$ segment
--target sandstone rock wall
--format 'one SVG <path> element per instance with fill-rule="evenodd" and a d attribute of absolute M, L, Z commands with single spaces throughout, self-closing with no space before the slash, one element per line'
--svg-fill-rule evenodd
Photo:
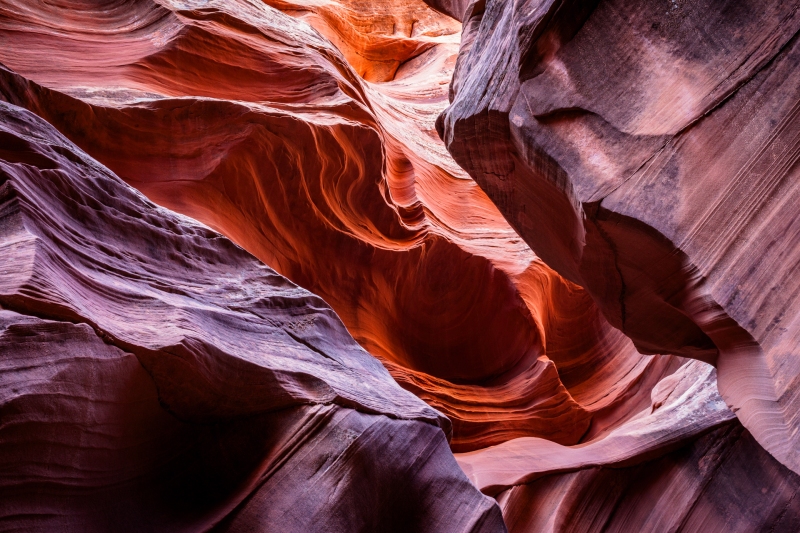
<path fill-rule="evenodd" d="M 0 167 L 3 177 L 0 368 L 0 530 L 445 531 L 797 531 L 800 527 L 796 387 L 798 261 L 796 3 L 481 1 L 352 1 L 252 0 L 35 3 L 0 0 Z"/>
<path fill-rule="evenodd" d="M 568 445 L 629 415 L 646 397 L 650 386 L 671 369 L 669 361 L 652 361 L 635 351 L 629 341 L 604 320 L 585 292 L 548 269 L 517 236 L 487 197 L 454 162 L 437 137 L 433 121 L 446 104 L 447 87 L 456 57 L 458 36 L 451 20 L 428 10 L 423 26 L 450 32 L 434 38 L 422 33 L 390 39 L 398 46 L 417 41 L 419 55 L 404 63 L 390 82 L 373 84 L 361 79 L 342 53 L 302 20 L 330 34 L 333 12 L 353 14 L 353 6 L 292 8 L 295 19 L 261 3 L 220 2 L 212 6 L 143 2 L 106 8 L 77 4 L 26 9 L 23 4 L 9 6 L 3 28 L 12 45 L 0 59 L 10 67 L 3 75 L 6 98 L 37 113 L 151 199 L 212 226 L 298 284 L 325 298 L 363 347 L 382 360 L 401 384 L 423 397 L 453 420 L 453 450 L 467 451 L 522 436 L 540 436 Z M 376 57 L 388 37 L 363 30 L 354 43 Z M 398 24 L 410 27 L 414 4 L 398 14 L 389 2 L 381 9 Z M 56 49 L 61 61 L 41 61 Z M 97 64 L 101 57 L 113 57 L 109 64 Z"/>
<path fill-rule="evenodd" d="M 3 475 L 0 484 L 0 527 L 4 530 L 115 531 L 279 528 L 283 531 L 393 530 L 494 531 L 503 526 L 496 506 L 469 484 L 449 453 L 444 431 L 448 421 L 395 383 L 385 369 L 350 337 L 340 320 L 323 301 L 280 276 L 221 235 L 193 221 L 155 206 L 37 117 L 16 106 L 0 103 L 3 270 L 0 276 L 0 369 L 0 453 Z"/>
<path fill-rule="evenodd" d="M 609 322 L 631 338 L 641 353 L 669 353 L 712 363 L 717 367 L 720 393 L 758 442 L 788 468 L 800 473 L 798 418 L 798 301 L 800 246 L 798 167 L 798 31 L 800 24 L 797 2 L 531 2 L 486 1 L 472 4 L 452 87 L 452 102 L 439 121 L 439 131 L 457 162 L 471 174 L 533 250 L 564 277 L 586 288 Z"/>

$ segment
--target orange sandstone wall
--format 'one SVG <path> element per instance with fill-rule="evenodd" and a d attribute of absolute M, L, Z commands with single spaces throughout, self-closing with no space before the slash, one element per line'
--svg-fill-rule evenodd
<path fill-rule="evenodd" d="M 389 3 L 359 13 L 358 5 L 282 6 L 294 19 L 266 5 L 231 2 L 208 9 L 146 3 L 107 6 L 68 5 L 9 12 L 4 28 L 13 44 L 0 59 L 17 74 L 6 74 L 12 102 L 31 108 L 155 202 L 191 216 L 224 233 L 272 267 L 329 302 L 361 345 L 384 361 L 398 381 L 454 420 L 453 449 L 467 451 L 521 436 L 540 436 L 568 445 L 626 415 L 626 404 L 638 405 L 648 386 L 669 370 L 670 362 L 644 359 L 626 339 L 604 321 L 583 291 L 544 266 L 508 225 L 489 199 L 449 156 L 435 132 L 434 119 L 446 104 L 447 89 L 458 47 L 458 24 L 418 3 L 397 10 Z M 390 81 L 371 83 L 359 77 L 362 67 L 348 64 L 349 49 L 341 52 L 302 21 L 310 22 L 324 36 L 348 27 L 352 45 L 373 61 L 414 43 L 415 57 L 404 62 Z M 415 26 L 408 36 L 386 35 L 389 19 L 397 27 Z M 59 62 L 41 61 L 58 49 Z"/>
<path fill-rule="evenodd" d="M 796 6 L 740 4 L 723 9 L 680 2 L 440 2 L 402 1 L 170 1 L 33 3 L 0 1 L 0 93 L 6 125 L 25 117 L 27 127 L 6 127 L 5 172 L 30 188 L 31 213 L 50 213 L 48 179 L 69 176 L 56 199 L 79 198 L 80 207 L 37 223 L 50 231 L 71 223 L 73 237 L 55 239 L 51 248 L 79 255 L 13 255 L 12 270 L 33 264 L 45 274 L 15 281 L 3 306 L 30 319 L 89 323 L 105 345 L 132 355 L 144 369 L 137 390 L 156 419 L 167 408 L 183 423 L 228 424 L 196 447 L 175 464 L 234 472 L 218 491 L 185 476 L 174 482 L 215 503 L 213 514 L 173 496 L 155 506 L 137 498 L 173 472 L 153 457 L 129 467 L 138 481 L 111 497 L 126 498 L 131 527 L 308 531 L 501 531 L 500 510 L 510 531 L 795 531 L 800 527 L 794 401 L 796 232 L 793 56 Z M 85 529 L 107 515 L 82 507 L 66 488 L 53 499 L 35 500 L 42 488 L 18 492 L 31 472 L 23 461 L 3 491 L 15 495 L 2 513 L 14 527 Z M 0 448 L 13 451 L 42 440 L 51 454 L 74 444 L 37 436 L 45 429 L 0 434 Z M 13 391 L 0 409 L 19 409 L 25 420 L 48 419 L 32 388 L 17 405 Z M 83 394 L 93 370 L 78 369 L 75 390 L 91 406 L 117 401 L 117 388 L 96 396 Z M 92 275 L 48 283 L 40 282 L 79 260 Z M 300 303 L 264 287 L 249 271 L 267 272 L 268 283 L 304 294 Z M 66 458 L 46 462 L 46 483 L 64 483 Z M 114 471 L 134 433 L 118 436 L 108 463 Z M 147 282 L 134 296 L 114 293 L 132 274 Z M 44 394 L 55 399 L 60 380 L 36 370 Z M 225 438 L 244 446 L 242 463 L 210 465 L 219 456 L 240 453 Z M 26 344 L 20 353 L 42 353 L 41 368 L 54 364 L 47 348 Z M 258 416 L 274 443 L 240 418 Z M 187 231 L 206 240 L 166 247 Z M 131 186 L 158 204 L 202 223 L 157 208 L 137 196 Z M 154 312 L 151 298 L 167 302 L 173 312 Z M 106 418 L 119 423 L 135 415 L 125 409 Z M 123 372 L 102 378 L 110 384 L 134 378 Z M 83 343 L 82 332 L 66 331 L 60 338 Z M 20 373 L 18 362 L 3 367 L 2 376 Z M 39 516 L 46 505 L 58 509 L 49 520 Z M 19 247 L 12 231 L 2 245 Z M 270 368 L 271 382 L 252 366 Z M 23 521 L 13 509 L 31 509 Z M 31 301 L 29 283 L 42 294 Z M 65 410 L 63 424 L 79 417 Z"/>

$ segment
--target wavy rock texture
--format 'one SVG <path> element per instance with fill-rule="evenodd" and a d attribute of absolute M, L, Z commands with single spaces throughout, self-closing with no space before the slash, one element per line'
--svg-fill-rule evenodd
<path fill-rule="evenodd" d="M 531 483 L 515 486 L 499 495 L 509 530 L 537 532 L 562 531 L 720 531 L 733 532 L 770 531 L 796 531 L 800 526 L 797 499 L 798 477 L 786 477 L 785 470 L 739 425 L 724 426 L 661 458 L 634 466 L 609 468 L 593 467 L 564 474 L 553 474 Z"/>
<path fill-rule="evenodd" d="M 642 353 L 671 353 L 716 364 L 721 395 L 760 444 L 788 468 L 800 473 L 800 391 L 798 387 L 800 336 L 798 305 L 800 246 L 798 158 L 800 62 L 798 5 L 794 2 L 632 2 L 621 0 L 588 3 L 532 1 L 514 3 L 490 0 L 467 8 L 461 53 L 452 88 L 453 102 L 437 124 L 451 154 L 477 181 L 533 250 L 562 276 L 586 288 L 610 322 L 631 338 Z"/>
<path fill-rule="evenodd" d="M 796 531 L 800 524 L 800 478 L 765 452 L 736 420 L 716 390 L 714 369 L 696 361 L 687 364 L 654 387 L 651 407 L 600 439 L 577 447 L 564 447 L 542 439 L 517 439 L 489 449 L 459 455 L 458 460 L 473 482 L 485 492 L 497 496 L 510 532 L 601 531 L 617 532 L 638 531 Z"/>
<path fill-rule="evenodd" d="M 130 528 L 332 531 L 503 530 L 498 508 L 471 488 L 446 449 L 446 440 L 471 484 L 496 500 L 511 531 L 797 531 L 800 513 L 792 431 L 793 321 L 791 268 L 798 237 L 791 231 L 791 123 L 783 119 L 791 100 L 792 5 L 718 8 L 669 3 L 430 2 L 444 16 L 416 1 L 171 1 L 37 3 L 0 1 L 0 95 L 7 117 L 47 132 L 34 141 L 15 125 L 2 155 L 27 184 L 30 218 L 66 198 L 82 206 L 42 221 L 48 255 L 31 255 L 40 284 L 27 287 L 23 267 L 9 269 L 7 376 L 23 372 L 13 353 L 32 353 L 32 397 L 63 389 L 86 405 L 120 405 L 98 418 L 96 408 L 26 399 L 20 413 L 85 429 L 98 420 L 116 440 L 103 460 L 72 461 L 73 441 L 56 440 L 43 423 L 13 434 L 19 458 L 30 443 L 47 442 L 44 483 L 71 488 L 75 465 L 108 464 L 87 500 L 70 489 L 20 488 L 40 464 L 16 470 L 6 514 L 16 527 L 111 528 L 112 516 L 130 516 Z M 77 362 L 26 342 L 51 346 L 57 337 L 95 356 Z M 776 158 L 760 175 L 739 172 L 738 162 L 759 153 L 761 146 Z M 157 203 L 211 226 L 278 273 L 202 225 L 155 207 L 121 184 L 112 172 Z M 774 354 L 756 330 L 768 328 L 788 351 Z M 110 171 L 98 165 L 27 112 L 40 116 Z M 784 84 L 758 77 L 782 63 Z M 730 108 L 748 86 L 758 102 Z M 786 293 L 753 296 L 767 281 Z M 776 267 L 768 272 L 754 266 L 757 252 Z M 139 462 L 122 460 L 132 442 Z M 91 189 L 75 177 L 98 174 Z M 130 394 L 107 384 L 131 381 Z M 49 523 L 40 514 L 44 508 L 57 509 Z M 772 379 L 785 391 L 778 404 Z"/>
<path fill-rule="evenodd" d="M 604 320 L 585 292 L 545 267 L 511 229 L 487 197 L 454 162 L 438 140 L 433 121 L 446 104 L 447 87 L 457 51 L 456 24 L 417 3 L 396 10 L 394 4 L 279 5 L 316 26 L 323 35 L 346 35 L 353 43 L 343 54 L 306 24 L 262 4 L 230 1 L 199 5 L 142 2 L 135 4 L 48 5 L 6 4 L 0 29 L 10 44 L 0 59 L 24 77 L 7 70 L 2 73 L 4 98 L 44 117 L 72 140 L 154 201 L 200 220 L 228 236 L 282 274 L 328 301 L 361 345 L 380 358 L 403 386 L 417 393 L 453 420 L 452 449 L 465 452 L 520 436 L 536 436 L 571 445 L 620 421 L 647 402 L 648 389 L 671 369 L 670 362 L 642 357 L 627 339 Z M 378 72 L 377 59 L 390 44 L 419 54 L 395 70 L 392 81 L 374 85 L 361 79 L 344 58 L 355 51 L 373 62 L 358 71 Z M 411 34 L 373 35 L 390 24 Z M 381 22 L 365 27 L 359 9 Z M 40 60 L 56 54 L 59 61 Z"/>
<path fill-rule="evenodd" d="M 3 270 L 0 276 L 1 375 L 0 390 L 2 481 L 0 485 L 0 523 L 3 530 L 201 530 L 216 525 L 222 530 L 341 531 L 393 530 L 492 531 L 503 528 L 498 509 L 469 484 L 453 460 L 440 427 L 448 421 L 395 383 L 384 368 L 350 337 L 336 315 L 322 300 L 289 282 L 223 237 L 197 223 L 154 206 L 37 117 L 17 107 L 0 102 Z"/>

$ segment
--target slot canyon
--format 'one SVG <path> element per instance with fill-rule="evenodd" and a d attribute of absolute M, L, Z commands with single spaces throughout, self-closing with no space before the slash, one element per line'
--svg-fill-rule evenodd
<path fill-rule="evenodd" d="M 786 0 L 0 0 L 0 532 L 224 532 L 797 533 L 800 529 L 800 1 Z"/>

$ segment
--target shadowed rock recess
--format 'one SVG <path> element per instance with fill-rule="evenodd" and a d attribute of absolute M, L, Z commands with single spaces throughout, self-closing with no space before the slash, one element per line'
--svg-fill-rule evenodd
<path fill-rule="evenodd" d="M 531 532 L 800 532 L 800 2 L 647 0 L 429 0 L 134 0 L 0 1 L 0 531 Z"/>

